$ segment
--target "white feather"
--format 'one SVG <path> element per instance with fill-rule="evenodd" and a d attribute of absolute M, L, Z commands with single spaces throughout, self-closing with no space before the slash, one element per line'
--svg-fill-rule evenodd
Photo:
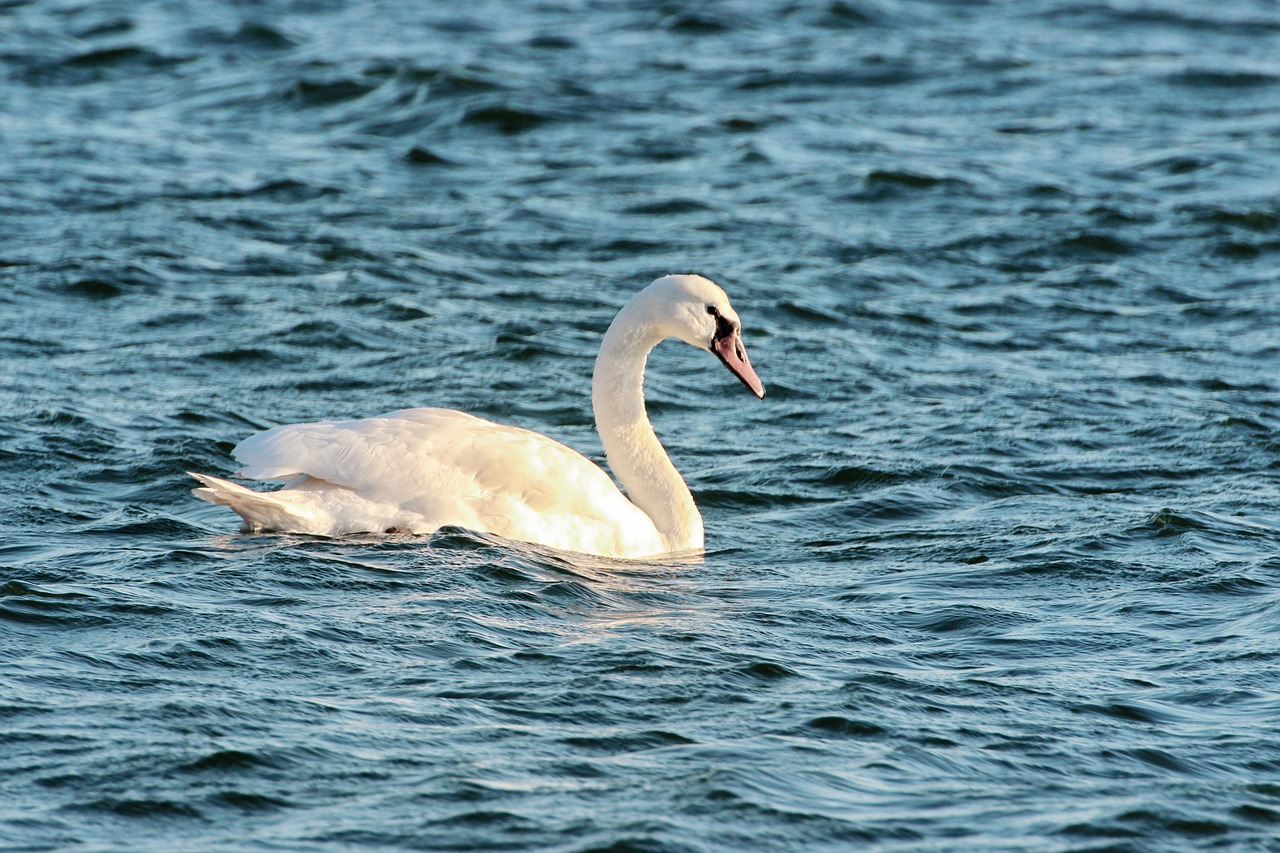
<path fill-rule="evenodd" d="M 431 533 L 443 526 L 455 526 L 563 549 L 616 557 L 639 557 L 702 548 L 702 521 L 685 484 L 659 444 L 644 412 L 642 382 L 646 355 L 663 337 L 676 336 L 705 349 L 715 329 L 705 306 L 712 304 L 737 321 L 722 290 L 699 276 L 667 276 L 642 291 L 621 312 L 606 336 L 593 380 L 593 405 L 609 461 L 632 495 L 629 501 L 600 467 L 567 446 L 529 430 L 498 424 L 461 412 L 436 408 L 413 408 L 364 419 L 279 426 L 249 437 L 233 451 L 243 466 L 236 476 L 250 480 L 295 481 L 274 492 L 257 492 L 209 475 L 191 474 L 203 484 L 192 492 L 204 500 L 229 506 L 242 517 L 247 529 L 338 535 L 372 532 Z"/>

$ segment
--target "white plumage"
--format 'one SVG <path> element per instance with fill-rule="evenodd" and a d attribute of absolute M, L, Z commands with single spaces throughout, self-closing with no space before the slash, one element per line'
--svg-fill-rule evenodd
<path fill-rule="evenodd" d="M 760 397 L 764 393 L 742 346 L 739 321 L 721 288 L 699 275 L 662 277 L 639 293 L 618 315 L 604 339 L 593 379 L 593 410 L 610 465 L 630 496 L 629 500 L 598 465 L 566 446 L 529 430 L 498 424 L 462 412 L 435 408 L 415 408 L 364 419 L 279 426 L 245 439 L 233 451 L 243 466 L 236 476 L 250 480 L 293 481 L 277 491 L 257 492 L 216 477 L 192 473 L 202 486 L 192 491 L 197 497 L 235 509 L 248 529 L 340 536 L 353 533 L 431 533 L 443 526 L 455 526 L 563 549 L 614 557 L 642 557 L 702 548 L 702 521 L 686 485 L 658 442 L 644 410 L 643 372 L 648 353 L 660 340 L 673 336 L 714 353 Z"/>

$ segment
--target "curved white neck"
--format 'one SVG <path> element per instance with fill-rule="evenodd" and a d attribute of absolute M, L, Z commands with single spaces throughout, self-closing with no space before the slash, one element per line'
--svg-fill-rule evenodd
<path fill-rule="evenodd" d="M 592 403 L 597 427 L 610 467 L 632 502 L 648 515 L 672 552 L 703 548 L 703 523 L 690 491 L 660 443 L 647 416 L 643 393 L 643 376 L 648 355 L 665 336 L 645 320 L 643 309 L 633 301 L 618 314 L 605 335 L 594 369 L 592 387 Z"/>

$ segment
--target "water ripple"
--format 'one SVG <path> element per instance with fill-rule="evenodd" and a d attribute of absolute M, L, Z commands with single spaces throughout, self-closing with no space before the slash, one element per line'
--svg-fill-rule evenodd
<path fill-rule="evenodd" d="M 0 435 L 1 802 L 3 838 L 22 849 L 104 848 L 359 847 L 602 851 L 1270 848 L 1277 819 L 1277 512 L 1276 252 L 1279 247 L 1274 109 L 1280 27 L 1267 3 L 1142 5 L 1035 0 L 1017 8 L 853 0 L 782 6 L 743 0 L 696 6 L 321 4 L 68 4 L 0 1 L 6 132 L 0 136 Z M 235 442 L 271 424 L 442 404 L 547 432 L 599 459 L 589 405 L 590 357 L 618 305 L 649 277 L 688 268 L 708 272 L 732 292 L 769 397 L 745 400 L 702 354 L 670 343 L 654 352 L 646 384 L 653 417 L 708 522 L 705 557 L 640 564 L 582 558 L 452 529 L 427 537 L 243 537 L 225 511 L 190 500 L 185 470 L 228 471 Z"/>

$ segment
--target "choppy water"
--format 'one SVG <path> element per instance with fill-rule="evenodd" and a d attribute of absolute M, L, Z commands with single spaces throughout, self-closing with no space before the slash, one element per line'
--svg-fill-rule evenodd
<path fill-rule="evenodd" d="M 6 1 L 0 22 L 0 848 L 19 850 L 1095 850 L 1280 849 L 1280 14 L 1275 2 L 834 2 L 580 3 Z M 769 397 L 758 404 L 706 355 L 671 344 L 654 354 L 648 388 L 655 422 L 705 512 L 710 550 L 703 565 L 622 565 L 514 548 L 455 531 L 424 542 L 240 536 L 230 513 L 192 500 L 182 471 L 230 472 L 233 443 L 268 424 L 441 404 L 541 430 L 597 456 L 586 390 L 598 337 L 628 295 L 661 272 L 705 271 L 731 291 Z"/>

